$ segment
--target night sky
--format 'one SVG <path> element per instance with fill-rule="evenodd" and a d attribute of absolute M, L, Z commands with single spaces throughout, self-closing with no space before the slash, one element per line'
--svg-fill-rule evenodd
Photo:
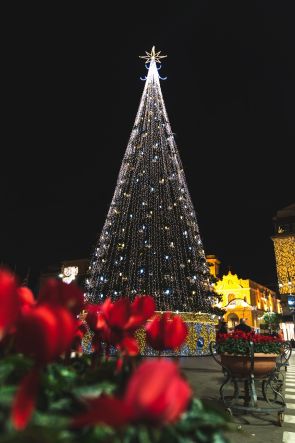
<path fill-rule="evenodd" d="M 195 209 L 206 254 L 216 254 L 222 263 L 222 271 L 227 272 L 229 268 L 243 278 L 249 278 L 276 289 L 275 261 L 272 241 L 273 227 L 272 218 L 278 210 L 294 202 L 294 165 L 290 159 L 294 146 L 295 61 L 294 6 L 292 1 L 214 2 L 193 0 L 180 2 L 109 2 L 109 6 L 84 6 L 71 3 L 64 7 L 29 9 L 27 4 L 21 9 L 15 5 L 3 17 L 6 24 L 4 41 L 5 57 L 1 65 L 6 77 L 1 86 L 5 94 L 1 157 L 1 190 L 2 202 L 0 240 L 0 261 L 12 267 L 22 279 L 31 270 L 30 285 L 41 270 L 61 260 L 90 257 L 110 204 L 120 166 L 136 114 L 144 84 L 140 79 L 146 72 L 143 61 L 137 58 L 154 45 L 169 57 L 163 63 L 161 74 L 169 78 L 161 83 L 168 114 L 183 164 Z"/>

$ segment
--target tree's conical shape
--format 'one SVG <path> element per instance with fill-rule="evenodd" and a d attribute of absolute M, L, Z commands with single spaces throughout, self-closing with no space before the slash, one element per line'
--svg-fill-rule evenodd
<path fill-rule="evenodd" d="M 109 296 L 114 300 L 121 296 L 127 296 L 133 299 L 136 294 L 148 294 L 154 296 L 158 310 L 165 310 L 193 312 L 210 312 L 211 302 L 207 295 L 210 283 L 208 267 L 200 236 L 194 208 L 188 190 L 183 169 L 166 111 L 160 85 L 156 60 L 151 58 L 147 78 L 135 122 L 120 170 L 116 187 L 108 214 L 90 264 L 89 273 L 86 283 L 88 301 L 99 302 Z"/>

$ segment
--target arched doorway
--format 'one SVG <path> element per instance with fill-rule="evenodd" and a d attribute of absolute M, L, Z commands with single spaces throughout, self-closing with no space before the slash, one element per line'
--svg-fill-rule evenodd
<path fill-rule="evenodd" d="M 234 328 L 238 323 L 239 325 L 239 318 L 236 314 L 232 313 L 230 314 L 229 314 L 227 318 L 228 328 L 230 329 Z"/>

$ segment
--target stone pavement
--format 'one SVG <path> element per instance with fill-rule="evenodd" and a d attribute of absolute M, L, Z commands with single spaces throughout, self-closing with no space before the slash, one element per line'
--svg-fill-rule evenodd
<path fill-rule="evenodd" d="M 282 371 L 285 376 L 284 390 L 285 400 L 287 404 L 284 416 L 284 422 L 282 427 L 278 425 L 277 413 L 273 412 L 266 414 L 259 413 L 246 415 L 244 412 L 239 416 L 231 417 L 236 426 L 237 432 L 227 434 L 231 443 L 295 443 L 295 353 L 293 349 L 292 355 L 289 361 L 289 366 L 286 373 L 282 367 Z M 224 407 L 219 398 L 219 388 L 224 378 L 221 368 L 209 355 L 204 357 L 186 357 L 180 358 L 180 365 L 184 373 L 194 390 L 195 395 L 208 403 L 220 408 L 224 411 Z"/>

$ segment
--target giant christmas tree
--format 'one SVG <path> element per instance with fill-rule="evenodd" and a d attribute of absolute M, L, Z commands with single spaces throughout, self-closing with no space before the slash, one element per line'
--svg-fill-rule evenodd
<path fill-rule="evenodd" d="M 149 294 L 155 298 L 157 309 L 162 311 L 209 312 L 211 305 L 211 297 L 207 295 L 210 288 L 210 275 L 200 235 L 195 212 L 187 186 L 183 169 L 166 111 L 160 85 L 158 70 L 162 56 L 153 50 L 145 56 L 148 72 L 143 93 L 135 121 L 123 160 L 114 194 L 107 217 L 92 258 L 86 283 L 88 300 L 97 303 L 109 296 L 114 300 L 122 296 L 133 298 L 137 294 Z"/>

